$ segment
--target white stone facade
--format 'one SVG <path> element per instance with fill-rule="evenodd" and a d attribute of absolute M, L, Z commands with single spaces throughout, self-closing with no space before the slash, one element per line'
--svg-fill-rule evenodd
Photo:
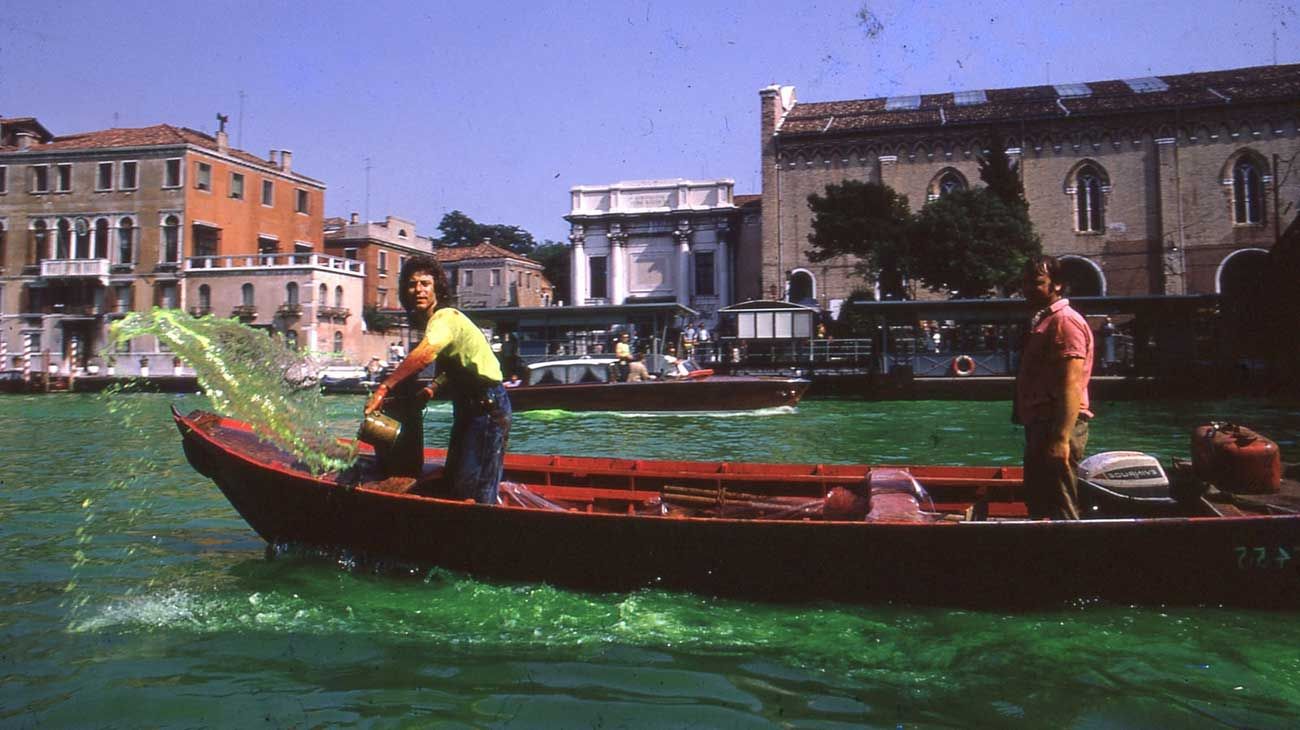
<path fill-rule="evenodd" d="M 572 303 L 577 306 L 672 301 L 697 309 L 710 324 L 716 323 L 716 310 L 733 302 L 735 246 L 739 215 L 733 199 L 733 179 L 698 181 L 679 179 L 621 182 L 603 186 L 578 186 L 571 189 L 571 211 L 565 218 L 571 223 L 572 261 Z"/>

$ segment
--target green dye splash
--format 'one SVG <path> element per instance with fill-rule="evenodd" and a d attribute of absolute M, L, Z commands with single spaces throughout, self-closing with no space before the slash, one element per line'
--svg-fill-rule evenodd
<path fill-rule="evenodd" d="M 112 326 L 113 341 L 119 344 L 143 335 L 155 336 L 195 371 L 197 380 L 219 412 L 250 424 L 258 435 L 288 451 L 315 473 L 342 470 L 351 465 L 355 457 L 355 447 L 342 446 L 327 432 L 325 408 L 315 377 L 319 367 L 308 358 L 287 348 L 279 338 L 240 324 L 237 320 L 207 316 L 195 318 L 179 310 L 156 308 L 149 312 L 134 312 Z"/>

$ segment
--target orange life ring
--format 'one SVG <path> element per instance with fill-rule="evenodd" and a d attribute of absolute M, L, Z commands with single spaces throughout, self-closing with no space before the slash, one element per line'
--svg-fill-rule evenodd
<path fill-rule="evenodd" d="M 973 358 L 967 355 L 959 355 L 953 359 L 951 366 L 953 374 L 959 377 L 965 377 L 970 375 L 976 370 L 976 364 Z"/>

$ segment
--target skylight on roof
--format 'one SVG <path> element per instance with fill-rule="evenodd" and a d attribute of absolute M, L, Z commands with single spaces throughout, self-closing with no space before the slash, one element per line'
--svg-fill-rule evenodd
<path fill-rule="evenodd" d="M 1163 92 L 1169 89 L 1168 84 L 1158 77 L 1138 77 L 1140 78 L 1126 79 L 1125 83 L 1136 93 Z"/>
<path fill-rule="evenodd" d="M 914 110 L 919 108 L 921 100 L 920 95 L 913 95 L 909 96 L 897 96 L 887 98 L 885 109 L 890 111 L 895 110 Z"/>
<path fill-rule="evenodd" d="M 984 104 L 988 102 L 987 96 L 985 90 L 975 90 L 971 91 L 960 91 L 954 93 L 954 102 L 956 106 L 970 106 Z"/>
<path fill-rule="evenodd" d="M 1092 89 L 1085 83 L 1071 83 L 1069 84 L 1059 84 L 1053 85 L 1059 97 L 1086 97 L 1092 95 Z"/>

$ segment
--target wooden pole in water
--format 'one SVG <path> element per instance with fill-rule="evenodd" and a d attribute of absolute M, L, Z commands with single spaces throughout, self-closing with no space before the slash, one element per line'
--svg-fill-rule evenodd
<path fill-rule="evenodd" d="M 23 351 L 23 358 L 22 377 L 25 384 L 30 388 L 31 372 L 31 335 L 26 333 L 23 337 L 24 346 Z"/>

